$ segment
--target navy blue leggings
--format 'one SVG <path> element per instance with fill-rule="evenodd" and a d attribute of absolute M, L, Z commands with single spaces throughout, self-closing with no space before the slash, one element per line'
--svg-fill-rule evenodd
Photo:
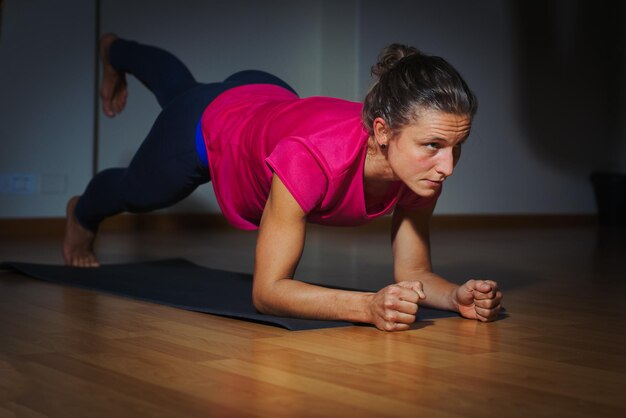
<path fill-rule="evenodd" d="M 210 181 L 209 169 L 200 157 L 196 148 L 196 128 L 206 106 L 221 93 L 231 88 L 247 84 L 276 84 L 293 91 L 291 87 L 277 77 L 263 71 L 249 70 L 235 73 L 222 82 L 205 84 L 197 82 L 186 66 L 177 58 L 168 52 L 158 48 L 120 39 L 112 43 L 109 55 L 112 66 L 117 70 L 132 74 L 154 94 L 162 109 L 147 136 L 137 151 L 127 168 L 111 168 L 98 173 L 90 182 L 75 208 L 75 215 L 82 226 L 95 232 L 101 221 L 110 216 L 124 212 L 140 213 L 167 207 L 185 198 L 200 185 Z"/>

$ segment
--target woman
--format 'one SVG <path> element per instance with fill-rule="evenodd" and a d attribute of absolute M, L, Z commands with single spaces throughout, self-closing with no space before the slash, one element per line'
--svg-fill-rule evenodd
<path fill-rule="evenodd" d="M 125 74 L 130 73 L 146 85 L 156 96 L 163 110 L 127 169 L 107 169 L 93 178 L 83 195 L 69 200 L 64 255 L 67 264 L 91 268 L 99 265 L 92 250 L 98 226 L 104 218 L 124 211 L 142 212 L 168 206 L 184 198 L 200 184 L 211 181 L 223 213 L 234 226 L 245 229 L 259 229 L 254 272 L 253 301 L 258 311 L 276 315 L 370 323 L 385 331 L 406 330 L 415 320 L 419 305 L 460 312 L 464 318 L 493 321 L 499 313 L 502 295 L 494 281 L 473 279 L 458 287 L 431 272 L 429 245 L 429 222 L 444 180 L 452 174 L 470 130 L 477 105 L 475 97 L 457 72 L 442 58 L 423 55 L 414 48 L 393 44 L 384 50 L 372 72 L 378 79 L 362 104 L 321 97 L 302 99 L 284 81 L 261 71 L 246 71 L 234 74 L 221 83 L 198 84 L 184 65 L 167 51 L 106 35 L 101 38 L 100 53 L 103 64 L 102 98 L 105 115 L 112 117 L 124 109 L 127 93 Z M 305 283 L 292 278 L 305 244 L 306 221 L 329 225 L 359 225 L 391 212 L 395 283 L 375 293 L 335 290 Z"/>

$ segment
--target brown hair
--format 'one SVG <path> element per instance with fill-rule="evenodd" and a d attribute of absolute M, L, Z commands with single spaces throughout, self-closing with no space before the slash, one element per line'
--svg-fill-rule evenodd
<path fill-rule="evenodd" d="M 427 55 L 410 46 L 394 43 L 383 49 L 378 58 L 378 62 L 371 68 L 371 73 L 375 80 L 364 101 L 362 119 L 366 129 L 371 135 L 374 118 L 381 117 L 390 127 L 393 134 L 397 133 L 400 129 L 418 118 L 421 110 L 435 110 L 453 114 L 474 116 L 478 106 L 477 98 L 457 71 L 441 57 Z"/>

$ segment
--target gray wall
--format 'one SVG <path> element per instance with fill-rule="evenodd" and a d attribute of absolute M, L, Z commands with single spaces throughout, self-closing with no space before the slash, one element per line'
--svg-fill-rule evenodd
<path fill-rule="evenodd" d="M 589 34 L 607 16 L 594 16 L 588 7 L 596 2 L 529 1 L 425 1 L 395 0 L 384 5 L 371 0 L 263 1 L 142 1 L 102 0 L 101 31 L 115 31 L 126 37 L 168 48 L 184 60 L 200 81 L 220 80 L 233 71 L 253 67 L 274 72 L 295 87 L 303 96 L 328 95 L 361 101 L 369 85 L 369 68 L 382 46 L 395 41 L 412 44 L 426 52 L 443 56 L 459 69 L 481 100 L 472 133 L 454 177 L 448 180 L 437 213 L 592 213 L 596 209 L 587 176 L 592 169 L 626 170 L 625 124 L 621 116 L 624 112 L 624 32 L 622 23 L 613 22 L 614 31 L 601 32 L 603 43 Z M 90 175 L 93 95 L 93 1 L 64 0 L 47 7 L 45 2 L 7 0 L 0 42 L 0 140 L 4 146 L 0 159 L 0 173 L 46 173 L 32 195 L 0 194 L 0 217 L 57 216 L 63 213 L 64 202 L 70 195 L 80 193 Z M 159 110 L 156 102 L 137 81 L 131 80 L 128 106 L 123 114 L 111 120 L 100 116 L 98 169 L 126 165 Z M 172 211 L 218 211 L 210 185 L 203 187 Z M 593 65 L 581 65 L 581 58 L 590 54 L 585 41 L 605 45 L 601 52 L 620 50 L 616 58 Z M 584 79 L 615 68 L 615 75 L 603 84 L 581 83 L 581 88 L 570 89 L 572 79 Z M 623 17 L 624 10 L 618 6 L 607 13 Z M 63 13 L 63 7 L 72 7 L 72 14 Z"/>
<path fill-rule="evenodd" d="M 93 1 L 77 0 L 6 0 L 4 6 L 0 31 L 0 218 L 21 217 L 62 216 L 67 198 L 85 188 L 92 171 L 94 64 L 95 9 Z"/>

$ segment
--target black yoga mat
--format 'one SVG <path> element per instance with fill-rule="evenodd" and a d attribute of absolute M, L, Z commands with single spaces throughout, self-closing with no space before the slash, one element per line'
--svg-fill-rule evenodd
<path fill-rule="evenodd" d="M 41 280 L 138 299 L 189 310 L 279 326 L 291 330 L 300 330 L 339 327 L 354 325 L 347 322 L 309 320 L 260 314 L 252 305 L 252 275 L 213 269 L 200 266 L 183 259 L 169 259 L 159 261 L 103 265 L 98 268 L 80 268 L 57 265 L 49 265 L 15 262 L 0 263 L 0 268 L 15 270 L 25 275 Z M 456 316 L 456 313 L 420 308 L 419 319 L 429 319 Z"/>

